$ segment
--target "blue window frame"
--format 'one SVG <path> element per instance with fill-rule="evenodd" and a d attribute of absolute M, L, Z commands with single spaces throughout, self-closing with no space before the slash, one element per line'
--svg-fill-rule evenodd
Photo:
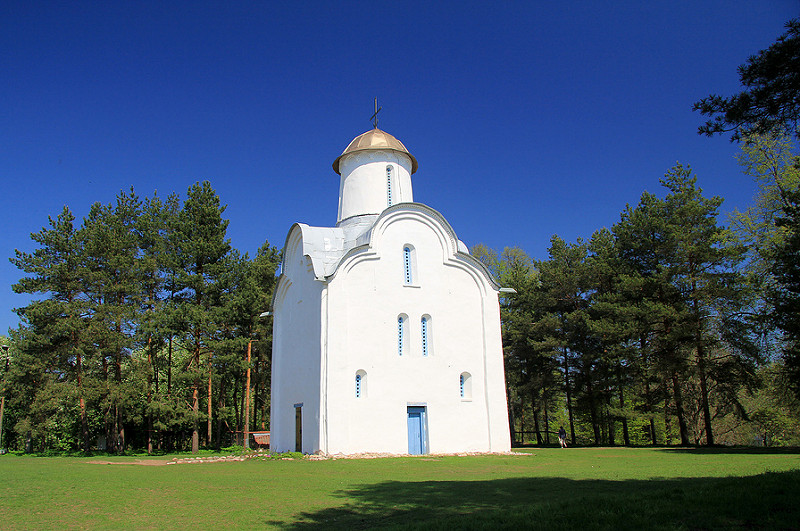
<path fill-rule="evenodd" d="M 472 401 L 472 378 L 470 372 L 462 372 L 460 376 L 459 383 L 459 391 L 462 401 Z"/>
<path fill-rule="evenodd" d="M 428 328 L 429 318 L 425 316 L 421 317 L 421 322 L 422 356 L 428 356 L 429 352 L 429 347 Z"/>
<path fill-rule="evenodd" d="M 360 374 L 356 374 L 355 381 L 355 392 L 356 398 L 361 398 L 361 391 L 362 375 Z"/>
<path fill-rule="evenodd" d="M 387 189 L 387 202 L 388 206 L 392 206 L 393 202 L 392 193 L 392 168 L 390 165 L 386 165 Z"/>
<path fill-rule="evenodd" d="M 398 318 L 398 355 L 402 356 L 404 352 L 405 327 L 405 323 L 406 319 L 402 314 Z"/>
<path fill-rule="evenodd" d="M 404 275 L 405 284 L 411 284 L 413 279 L 412 276 L 412 252 L 410 247 L 406 246 L 403 249 Z"/>

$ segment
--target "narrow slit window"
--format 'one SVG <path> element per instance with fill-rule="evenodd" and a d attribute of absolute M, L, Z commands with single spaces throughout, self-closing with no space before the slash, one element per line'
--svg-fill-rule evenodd
<path fill-rule="evenodd" d="M 471 374 L 468 372 L 461 372 L 459 380 L 459 390 L 460 398 L 464 401 L 472 401 L 472 381 Z"/>
<path fill-rule="evenodd" d="M 406 323 L 407 319 L 405 315 L 399 315 L 397 323 L 398 343 L 398 355 L 403 356 L 405 349 Z"/>
<path fill-rule="evenodd" d="M 386 168 L 387 188 L 387 200 L 388 206 L 393 206 L 392 185 L 392 168 L 389 164 Z"/>
<path fill-rule="evenodd" d="M 357 370 L 355 377 L 355 398 L 359 399 L 366 397 L 367 393 L 367 373 L 363 370 Z"/>
<path fill-rule="evenodd" d="M 423 316 L 421 320 L 421 328 L 422 350 L 422 356 L 429 356 L 429 317 Z"/>
<path fill-rule="evenodd" d="M 412 251 L 409 246 L 405 246 L 403 250 L 404 272 L 404 276 L 405 284 L 412 284 L 413 277 L 412 276 Z"/>

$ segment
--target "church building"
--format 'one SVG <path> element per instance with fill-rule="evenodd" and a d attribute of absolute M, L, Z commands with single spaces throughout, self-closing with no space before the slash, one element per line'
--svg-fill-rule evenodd
<path fill-rule="evenodd" d="M 273 301 L 274 319 L 271 412 L 271 446 L 272 450 L 350 454 L 365 452 L 407 454 L 510 451 L 510 443 L 498 297 L 501 289 L 486 268 L 469 253 L 440 212 L 413 200 L 412 177 L 419 163 L 399 140 L 377 127 L 355 138 L 332 164 L 340 179 L 337 224 L 333 227 L 312 227 L 299 222 L 291 227 L 286 240 L 281 271 Z"/>

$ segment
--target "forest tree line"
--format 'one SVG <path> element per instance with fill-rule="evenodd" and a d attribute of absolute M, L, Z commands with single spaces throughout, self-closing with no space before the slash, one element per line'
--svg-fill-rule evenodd
<path fill-rule="evenodd" d="M 268 428 L 271 321 L 258 317 L 268 309 L 281 252 L 265 242 L 253 259 L 231 248 L 220 200 L 207 181 L 191 186 L 183 203 L 178 196 L 141 198 L 132 191 L 119 194 L 113 204 L 94 204 L 80 225 L 67 207 L 43 229 L 30 236 L 38 247 L 31 253 L 17 251 L 11 261 L 26 275 L 13 286 L 14 292 L 32 295 L 35 300 L 17 310 L 21 323 L 11 334 L 3 371 L 5 406 L 2 443 L 7 447 L 37 451 L 103 448 L 115 452 L 130 447 L 169 450 L 232 445 L 243 430 L 246 409 L 253 429 Z M 252 405 L 245 403 L 246 351 L 251 347 Z"/>
<path fill-rule="evenodd" d="M 797 366 L 788 319 L 796 318 L 796 280 L 800 167 L 790 138 L 752 135 L 742 145 L 742 171 L 761 184 L 755 206 L 734 214 L 725 228 L 718 217 L 722 198 L 704 196 L 690 168 L 678 164 L 662 178 L 663 198 L 645 191 L 636 205 L 624 208 L 617 224 L 571 243 L 553 235 L 546 260 L 533 260 L 520 248 L 508 248 L 499 254 L 479 244 L 471 250 L 514 295 L 501 294 L 501 315 L 511 435 L 517 443 L 555 444 L 554 433 L 563 424 L 572 443 L 606 445 L 799 444 L 800 436 Z M 31 253 L 17 252 L 12 261 L 25 275 L 13 290 L 35 296 L 33 302 L 17 310 L 22 323 L 11 334 L 3 375 L 6 403 L 2 442 L 6 447 L 39 451 L 144 448 L 148 451 L 215 448 L 241 442 L 246 410 L 253 430 L 269 430 L 271 318 L 261 316 L 269 308 L 281 252 L 266 242 L 252 260 L 230 247 L 220 200 L 208 182 L 193 184 L 182 203 L 178 197 L 140 199 L 134 192 L 120 193 L 111 205 L 94 204 L 80 225 L 67 207 L 31 238 L 39 247 Z M 251 377 L 252 406 L 245 403 L 248 346 L 252 349 Z"/>
<path fill-rule="evenodd" d="M 514 440 L 542 444 L 554 442 L 553 433 L 563 424 L 573 444 L 613 445 L 618 444 L 800 444 L 797 361 L 787 319 L 797 319 L 798 190 L 800 167 L 788 138 L 751 137 L 743 143 L 741 161 L 745 173 L 762 183 L 756 206 L 744 212 L 734 212 L 728 229 L 718 220 L 722 197 L 704 197 L 690 168 L 678 164 L 660 180 L 665 197 L 645 192 L 635 206 L 627 206 L 611 229 L 599 229 L 588 239 L 569 243 L 554 235 L 545 260 L 533 260 L 520 248 L 507 248 L 500 254 L 481 245 L 471 251 L 498 276 L 500 283 L 518 292 L 501 300 L 501 307 L 510 421 Z"/>

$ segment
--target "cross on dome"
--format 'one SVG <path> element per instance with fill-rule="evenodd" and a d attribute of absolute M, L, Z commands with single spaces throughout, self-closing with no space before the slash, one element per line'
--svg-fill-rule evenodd
<path fill-rule="evenodd" d="M 378 114 L 382 109 L 382 107 L 379 108 L 377 102 L 377 98 L 375 98 L 374 103 L 374 109 L 375 109 L 374 113 L 369 120 L 373 121 L 373 125 L 375 129 L 378 129 Z"/>

